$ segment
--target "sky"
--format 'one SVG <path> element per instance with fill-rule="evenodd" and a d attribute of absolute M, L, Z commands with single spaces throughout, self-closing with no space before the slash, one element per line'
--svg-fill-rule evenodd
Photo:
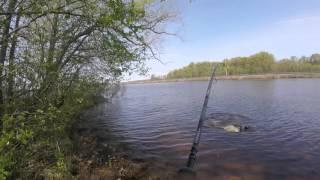
<path fill-rule="evenodd" d="M 147 65 L 150 69 L 149 74 L 164 75 L 171 70 L 185 66 L 191 62 L 210 61 L 222 61 L 223 59 L 241 56 L 247 56 L 262 51 L 267 51 L 275 55 L 276 59 L 279 59 L 294 56 L 309 56 L 314 53 L 320 53 L 320 0 L 166 0 L 164 6 L 177 15 L 176 19 L 168 23 L 166 27 L 167 31 L 176 33 L 177 37 L 171 36 L 163 37 L 161 43 L 156 45 L 162 63 L 156 60 L 147 61 Z M 128 80 L 145 79 L 149 76 L 143 76 L 133 75 Z"/>

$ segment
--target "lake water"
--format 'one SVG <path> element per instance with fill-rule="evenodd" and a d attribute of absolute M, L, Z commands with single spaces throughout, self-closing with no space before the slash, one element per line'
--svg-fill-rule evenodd
<path fill-rule="evenodd" d="M 252 128 L 249 132 L 233 133 L 226 132 L 222 129 L 212 128 L 204 126 L 195 169 L 197 173 L 197 179 L 209 179 L 213 178 L 224 179 L 240 177 L 250 179 L 320 179 L 320 79 L 282 79 L 280 80 L 261 80 L 219 81 L 214 84 L 213 91 L 209 101 L 207 113 L 209 117 L 224 121 L 248 125 Z M 174 171 L 185 165 L 198 121 L 208 82 L 202 81 L 188 82 L 143 84 L 130 84 L 124 85 L 119 93 L 112 102 L 100 105 L 89 111 L 86 115 L 86 127 L 91 129 L 99 139 L 99 143 L 114 143 L 123 145 L 123 153 L 130 158 L 138 160 L 150 161 L 153 167 L 160 172 Z"/>

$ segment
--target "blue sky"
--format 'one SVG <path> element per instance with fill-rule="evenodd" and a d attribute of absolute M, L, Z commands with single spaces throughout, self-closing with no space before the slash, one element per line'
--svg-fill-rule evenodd
<path fill-rule="evenodd" d="M 164 6 L 177 14 L 178 16 L 177 20 L 168 24 L 167 27 L 168 31 L 176 32 L 180 38 L 174 37 L 165 37 L 159 46 L 160 59 L 165 63 L 163 64 L 154 60 L 147 63 L 150 68 L 150 74 L 162 75 L 173 69 L 181 67 L 190 63 L 207 60 L 214 61 L 221 61 L 226 58 L 250 55 L 260 51 L 267 51 L 275 55 L 277 59 L 293 56 L 311 55 L 313 53 L 320 52 L 320 0 L 214 0 L 192 0 L 191 4 L 189 0 L 168 0 Z M 146 77 L 134 76 L 130 79 L 142 79 Z"/>

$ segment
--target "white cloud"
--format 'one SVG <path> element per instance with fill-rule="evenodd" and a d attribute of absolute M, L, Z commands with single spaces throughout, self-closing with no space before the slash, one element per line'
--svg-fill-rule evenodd
<path fill-rule="evenodd" d="M 289 24 L 293 25 L 297 25 L 301 24 L 299 25 L 306 23 L 314 21 L 318 21 L 319 20 L 319 16 L 307 16 L 303 17 L 294 17 L 283 20 L 281 20 L 275 23 L 278 24 L 283 25 L 283 24 L 287 25 Z"/>

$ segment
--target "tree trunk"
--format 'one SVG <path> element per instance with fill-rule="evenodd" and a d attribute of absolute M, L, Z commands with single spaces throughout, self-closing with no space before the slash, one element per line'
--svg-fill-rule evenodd
<path fill-rule="evenodd" d="M 45 73 L 44 79 L 41 85 L 40 92 L 39 90 L 40 96 L 45 95 L 50 88 L 50 87 L 54 86 L 54 81 L 56 78 L 57 75 L 56 68 L 57 70 L 56 65 L 54 61 L 55 57 L 56 47 L 58 31 L 59 30 L 58 25 L 59 15 L 57 14 L 55 14 L 53 18 L 52 26 L 51 24 L 52 29 L 50 33 L 49 44 L 48 54 L 47 59 Z"/>
<path fill-rule="evenodd" d="M 56 13 L 53 18 L 52 29 L 52 31 L 50 35 L 49 45 L 48 56 L 48 63 L 51 65 L 53 62 L 55 52 L 55 48 L 57 40 L 58 26 L 58 16 Z"/>
<path fill-rule="evenodd" d="M 13 35 L 12 42 L 10 49 L 9 56 L 9 65 L 8 82 L 8 94 L 7 92 L 8 98 L 9 103 L 12 100 L 13 96 L 13 88 L 14 84 L 15 70 L 14 65 L 15 53 L 17 41 L 18 36 L 16 31 Z M 19 27 L 20 15 L 17 15 L 16 21 L 15 24 L 15 29 L 17 29 Z"/>
<path fill-rule="evenodd" d="M 4 66 L 6 59 L 8 46 L 9 42 L 8 43 L 9 39 L 10 34 L 9 34 L 11 22 L 12 20 L 12 14 L 9 13 L 6 17 L 3 23 L 2 36 L 1 42 L 0 57 L 0 85 L 1 89 L 0 93 L 0 112 L 4 111 L 3 110 L 1 107 L 3 107 L 4 103 L 4 95 L 5 89 L 3 86 L 3 82 L 4 76 L 3 78 L 4 72 Z M 18 0 L 10 0 L 8 6 L 7 11 L 9 12 L 13 12 L 15 8 L 17 1 Z M 1 114 L 3 113 L 0 113 Z"/>

